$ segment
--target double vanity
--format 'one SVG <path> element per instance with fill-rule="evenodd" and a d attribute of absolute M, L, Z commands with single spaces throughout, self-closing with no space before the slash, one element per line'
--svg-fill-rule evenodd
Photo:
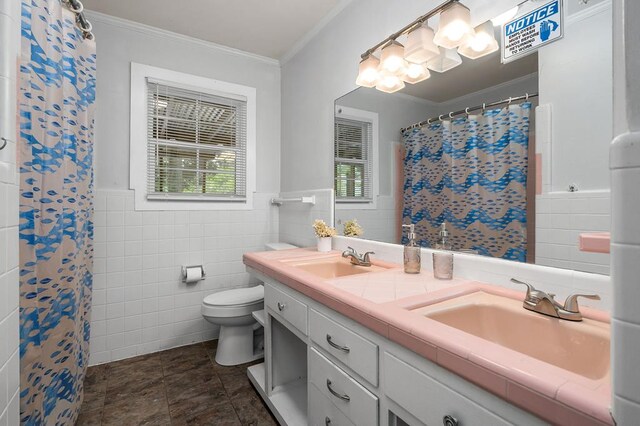
<path fill-rule="evenodd" d="M 612 424 L 610 413 L 610 336 L 608 314 L 581 307 L 582 321 L 566 321 L 523 309 L 524 293 L 475 281 L 459 279 L 441 281 L 434 279 L 429 271 L 414 275 L 404 273 L 401 265 L 373 260 L 371 267 L 353 265 L 338 252 L 320 253 L 310 248 L 245 254 L 244 262 L 249 272 L 265 283 L 265 362 L 248 368 L 249 377 L 280 423 L 288 425 L 479 425 L 534 424 L 595 425 Z"/>

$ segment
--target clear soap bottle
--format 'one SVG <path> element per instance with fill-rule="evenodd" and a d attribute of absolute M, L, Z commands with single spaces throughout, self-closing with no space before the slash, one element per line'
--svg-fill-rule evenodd
<path fill-rule="evenodd" d="M 403 228 L 409 228 L 408 238 L 409 240 L 407 244 L 404 248 L 404 272 L 411 274 L 416 274 L 420 273 L 421 263 L 421 256 L 420 247 L 416 243 L 415 227 L 413 223 L 409 225 L 402 225 Z"/>
<path fill-rule="evenodd" d="M 439 233 L 440 238 L 439 242 L 435 244 L 435 249 L 438 250 L 448 250 L 448 251 L 452 250 L 452 246 L 450 242 L 449 241 L 449 233 L 446 228 L 446 222 L 441 223 L 441 229 Z"/>

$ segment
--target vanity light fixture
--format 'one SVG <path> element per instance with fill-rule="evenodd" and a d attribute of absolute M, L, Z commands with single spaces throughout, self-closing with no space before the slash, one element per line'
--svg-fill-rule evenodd
<path fill-rule="evenodd" d="M 386 93 L 393 93 L 398 91 L 404 88 L 405 84 L 402 77 L 392 73 L 385 71 L 381 71 L 380 76 L 376 85 L 376 89 Z"/>
<path fill-rule="evenodd" d="M 421 64 L 438 55 L 439 51 L 438 47 L 433 41 L 435 33 L 433 29 L 429 27 L 426 21 L 423 24 L 410 31 L 407 36 L 407 41 L 405 45 L 405 54 L 404 58 L 409 62 L 416 64 Z"/>
<path fill-rule="evenodd" d="M 501 26 L 510 21 L 517 15 L 520 6 L 518 5 L 506 11 L 491 19 L 492 24 L 495 26 Z"/>
<path fill-rule="evenodd" d="M 368 87 L 370 88 L 375 87 L 379 77 L 379 73 L 378 69 L 380 62 L 378 58 L 371 54 L 365 58 L 360 61 L 359 67 L 359 71 L 358 76 L 356 80 L 356 84 L 363 87 Z"/>
<path fill-rule="evenodd" d="M 486 22 L 477 26 L 474 30 L 475 34 L 466 41 L 458 50 L 460 54 L 471 59 L 476 59 L 485 56 L 498 50 L 499 46 L 497 40 L 495 39 L 494 28 L 491 21 L 486 21 Z"/>
<path fill-rule="evenodd" d="M 404 54 L 405 50 L 403 45 L 394 40 L 381 49 L 380 68 L 380 72 L 390 73 L 399 76 L 399 77 L 403 75 L 406 69 L 407 64 L 404 58 Z"/>
<path fill-rule="evenodd" d="M 445 48 L 455 48 L 464 43 L 467 39 L 473 35 L 473 30 L 471 23 L 470 10 L 466 7 L 455 0 L 441 12 L 440 17 L 439 28 L 434 37 L 434 42 L 438 45 Z"/>
<path fill-rule="evenodd" d="M 406 83 L 414 84 L 425 80 L 430 77 L 430 73 L 427 68 L 426 63 L 421 64 L 409 63 L 407 67 L 406 73 L 404 79 Z"/>
<path fill-rule="evenodd" d="M 436 57 L 432 59 L 427 62 L 427 67 L 431 70 L 441 73 L 445 72 L 461 64 L 462 60 L 456 49 L 447 49 L 440 47 L 440 54 Z"/>

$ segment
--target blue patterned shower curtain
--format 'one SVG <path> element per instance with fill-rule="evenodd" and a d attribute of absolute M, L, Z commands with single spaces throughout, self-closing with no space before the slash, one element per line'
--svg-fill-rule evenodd
<path fill-rule="evenodd" d="M 527 254 L 527 181 L 530 102 L 485 111 L 481 114 L 465 116 L 451 120 L 438 121 L 423 127 L 404 131 L 403 139 L 406 146 L 403 223 L 416 225 L 416 232 L 421 246 L 434 247 L 439 238 L 440 225 L 445 221 L 450 234 L 450 240 L 454 250 L 473 250 L 479 254 L 524 262 Z"/>
<path fill-rule="evenodd" d="M 83 397 L 83 382 L 87 368 L 91 301 L 93 248 L 92 244 L 93 186 L 92 154 L 96 67 L 95 42 L 84 39 L 75 22 L 75 16 L 58 0 L 22 0 L 20 91 L 19 99 L 20 131 L 20 302 L 21 420 L 24 425 L 74 425 Z"/>

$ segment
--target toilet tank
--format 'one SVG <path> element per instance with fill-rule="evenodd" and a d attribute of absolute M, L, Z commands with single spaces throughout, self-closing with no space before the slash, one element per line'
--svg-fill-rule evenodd
<path fill-rule="evenodd" d="M 297 246 L 286 243 L 272 242 L 265 244 L 265 249 L 268 251 L 283 250 L 297 248 Z"/>

